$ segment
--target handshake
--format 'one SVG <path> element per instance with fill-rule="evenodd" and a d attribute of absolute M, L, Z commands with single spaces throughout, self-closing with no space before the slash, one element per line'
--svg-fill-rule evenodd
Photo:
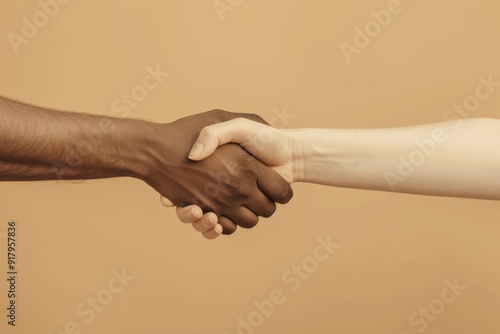
<path fill-rule="evenodd" d="M 208 112 L 186 117 L 169 124 L 154 124 L 150 139 L 150 156 L 147 160 L 156 162 L 150 165 L 148 174 L 140 177 L 161 194 L 161 203 L 168 207 L 177 206 L 177 213 L 181 221 L 189 223 L 206 238 L 212 239 L 222 234 L 232 234 L 237 227 L 252 228 L 258 223 L 260 217 L 270 217 L 276 210 L 276 203 L 288 203 L 294 194 L 289 184 L 297 180 L 295 162 L 293 158 L 298 156 L 297 147 L 285 133 L 271 127 L 258 115 L 233 113 L 220 110 L 213 110 Z M 165 148 L 167 142 L 169 147 Z"/>
<path fill-rule="evenodd" d="M 161 202 L 166 206 L 177 206 L 177 214 L 181 221 L 189 223 L 206 238 L 212 239 L 222 234 L 232 234 L 237 227 L 252 228 L 258 223 L 259 217 L 269 217 L 276 211 L 276 203 L 288 203 L 293 195 L 290 184 L 294 182 L 306 182 L 339 187 L 408 193 L 414 194 L 500 200 L 500 135 L 500 119 L 461 119 L 433 124 L 397 128 L 375 129 L 298 129 L 282 130 L 271 127 L 259 116 L 215 110 L 183 118 L 171 123 L 162 124 L 133 119 L 113 118 L 95 115 L 62 112 L 34 106 L 0 97 L 0 181 L 32 181 L 62 179 L 80 180 L 119 177 L 133 177 L 144 181 L 161 194 Z"/>
<path fill-rule="evenodd" d="M 212 232 L 202 231 L 208 236 L 233 233 L 237 227 L 251 228 L 257 224 L 259 216 L 270 217 L 276 210 L 276 203 L 287 203 L 293 195 L 290 184 L 294 179 L 294 170 L 291 158 L 291 147 L 285 137 L 273 138 L 275 132 L 257 115 L 233 113 L 220 110 L 215 110 L 183 118 L 171 123 L 155 123 L 137 119 L 115 118 L 97 115 L 60 111 L 31 105 L 0 96 L 0 177 L 0 181 L 78 180 L 120 177 L 131 177 L 144 181 L 162 195 L 162 203 L 177 206 L 184 217 L 202 218 L 200 223 L 215 221 Z M 241 140 L 241 146 L 229 143 L 232 139 Z M 270 141 L 277 141 L 278 145 L 272 147 Z M 206 217 L 201 217 L 200 212 L 207 212 Z"/>

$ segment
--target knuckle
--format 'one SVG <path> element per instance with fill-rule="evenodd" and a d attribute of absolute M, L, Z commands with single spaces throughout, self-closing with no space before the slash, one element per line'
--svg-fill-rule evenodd
<path fill-rule="evenodd" d="M 200 132 L 199 137 L 213 137 L 215 134 L 213 130 L 210 126 L 205 126 Z"/>
<path fill-rule="evenodd" d="M 208 215 L 204 215 L 202 219 L 202 223 L 204 228 L 210 228 L 214 226 L 214 225 L 210 219 Z"/>
<path fill-rule="evenodd" d="M 239 183 L 235 185 L 234 191 L 237 196 L 243 197 L 245 198 L 249 196 L 250 190 L 247 184 L 245 183 Z"/>
<path fill-rule="evenodd" d="M 242 170 L 242 174 L 246 180 L 253 180 L 257 179 L 257 177 L 254 169 L 252 169 L 251 162 L 252 161 L 247 161 L 246 165 L 247 169 Z"/>
<path fill-rule="evenodd" d="M 232 120 L 231 121 L 235 127 L 240 127 L 242 128 L 246 126 L 246 121 L 247 123 L 248 119 L 244 117 L 238 117 Z"/>

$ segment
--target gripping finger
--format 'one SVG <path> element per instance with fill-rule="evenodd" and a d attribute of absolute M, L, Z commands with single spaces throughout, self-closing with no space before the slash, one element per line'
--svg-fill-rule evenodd
<path fill-rule="evenodd" d="M 278 203 L 285 204 L 289 202 L 293 196 L 293 191 L 289 183 L 282 177 L 276 172 L 270 168 L 265 166 L 261 164 L 257 164 L 256 167 L 258 171 L 257 175 L 258 175 L 257 183 L 260 190 L 265 194 L 274 201 Z"/>
<path fill-rule="evenodd" d="M 176 213 L 180 221 L 187 224 L 192 224 L 194 223 L 201 218 L 202 218 L 203 214 L 202 209 L 195 205 L 190 205 L 192 206 L 182 207 L 176 207 Z"/>

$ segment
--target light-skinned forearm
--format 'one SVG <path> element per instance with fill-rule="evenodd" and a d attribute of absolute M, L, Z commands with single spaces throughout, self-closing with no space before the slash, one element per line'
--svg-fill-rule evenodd
<path fill-rule="evenodd" d="M 500 199 L 500 119 L 469 119 L 442 123 L 400 128 L 349 130 L 306 129 L 298 130 L 285 130 L 297 145 L 299 158 L 295 162 L 296 181 L 308 182 L 341 187 L 378 190 L 430 195 L 465 197 L 491 199 Z"/>

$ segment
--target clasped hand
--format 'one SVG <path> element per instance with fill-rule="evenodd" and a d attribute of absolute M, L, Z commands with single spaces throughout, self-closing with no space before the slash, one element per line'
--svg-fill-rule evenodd
<path fill-rule="evenodd" d="M 292 138 L 288 132 L 270 127 L 259 116 L 224 114 L 238 117 L 228 121 L 207 126 L 200 130 L 195 144 L 190 147 L 189 160 L 193 161 L 194 165 L 205 163 L 223 154 L 228 147 L 234 148 L 235 144 L 230 143 L 238 143 L 246 159 L 252 162 L 259 169 L 250 174 L 253 178 L 256 172 L 265 172 L 265 175 L 276 176 L 260 164 L 262 163 L 267 166 L 283 177 L 287 185 L 296 181 L 301 169 L 298 163 L 301 149 Z M 161 201 L 164 206 L 170 207 L 177 206 L 177 214 L 180 220 L 185 223 L 191 223 L 196 230 L 202 233 L 205 238 L 212 239 L 222 234 L 229 234 L 235 231 L 236 225 L 244 227 L 253 227 L 257 221 L 253 216 L 250 224 L 238 219 L 252 216 L 244 209 L 239 209 L 243 214 L 236 216 L 233 212 L 231 222 L 227 216 L 221 215 L 216 211 L 200 205 L 196 202 L 174 202 L 171 197 L 161 196 Z M 280 182 L 278 191 L 268 188 L 271 192 L 267 196 L 277 195 L 282 189 L 286 194 L 274 199 L 280 203 L 289 202 L 292 192 Z M 263 202 L 259 199 L 261 195 L 257 191 L 255 204 Z M 259 208 L 254 206 L 256 211 L 250 210 L 259 216 Z M 238 174 L 240 178 L 245 178 L 245 172 Z M 262 217 L 270 216 L 268 211 Z M 255 162 L 256 157 L 260 162 Z"/>
<path fill-rule="evenodd" d="M 215 150 L 219 144 L 224 144 L 224 138 L 218 139 L 212 136 L 210 125 L 231 120 L 239 122 L 244 119 L 251 123 L 263 125 L 265 121 L 257 115 L 233 113 L 220 110 L 215 110 L 183 118 L 168 124 L 158 124 L 149 135 L 148 152 L 148 159 L 151 163 L 143 179 L 163 196 L 163 202 L 180 208 L 187 207 L 186 213 L 195 206 L 195 211 L 211 212 L 205 219 L 215 221 L 218 227 L 218 233 L 229 234 L 234 232 L 237 226 L 249 229 L 257 224 L 258 216 L 269 217 L 276 211 L 276 203 L 287 203 L 292 197 L 293 193 L 289 184 L 292 173 L 286 172 L 287 165 L 279 166 L 280 157 L 276 156 L 260 161 L 250 154 L 251 150 L 245 150 L 245 145 L 227 144 Z M 192 154 L 191 159 L 187 156 L 201 131 L 201 136 L 195 146 L 202 149 L 197 157 Z M 276 166 L 275 170 L 264 165 Z M 171 140 L 165 141 L 166 135 Z"/>

